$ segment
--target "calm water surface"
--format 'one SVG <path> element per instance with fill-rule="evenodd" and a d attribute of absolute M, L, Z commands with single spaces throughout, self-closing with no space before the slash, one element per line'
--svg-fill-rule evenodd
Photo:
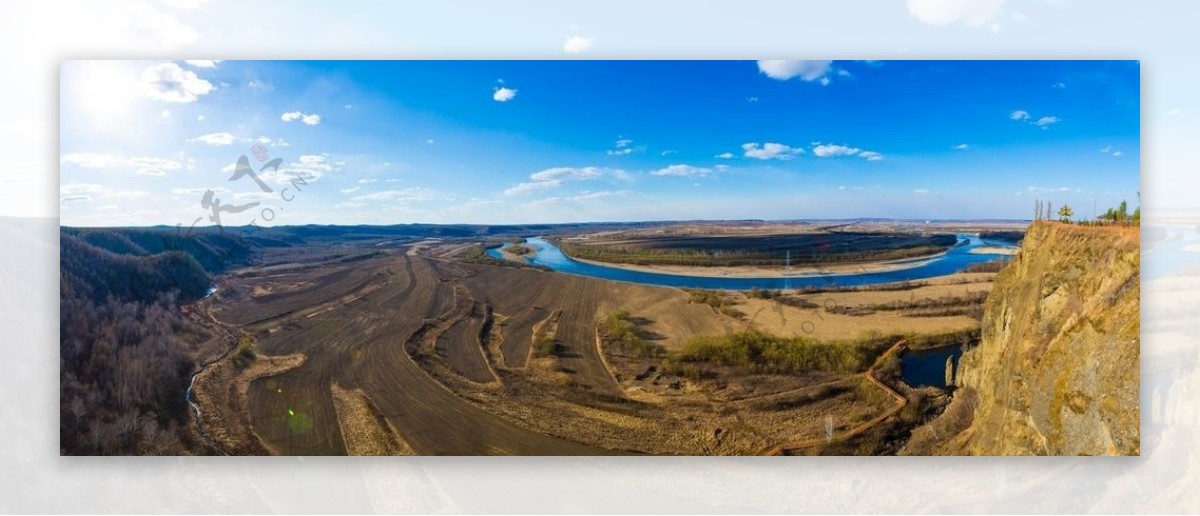
<path fill-rule="evenodd" d="M 958 244 L 943 255 L 935 258 L 921 258 L 900 262 L 912 265 L 908 268 L 885 272 L 870 272 L 772 278 L 711 278 L 626 270 L 619 268 L 580 262 L 567 256 L 553 244 L 541 237 L 529 238 L 524 244 L 536 250 L 536 255 L 530 262 L 562 273 L 573 274 L 611 280 L 680 288 L 736 290 L 763 289 L 789 289 L 816 286 L 844 286 L 867 285 L 923 279 L 952 274 L 961 271 L 973 263 L 995 260 L 1007 256 L 991 254 L 974 254 L 969 251 L 981 246 L 1012 247 L 1004 242 L 981 239 L 975 235 L 960 234 Z M 500 248 L 488 250 L 488 254 L 495 258 L 502 259 Z"/>

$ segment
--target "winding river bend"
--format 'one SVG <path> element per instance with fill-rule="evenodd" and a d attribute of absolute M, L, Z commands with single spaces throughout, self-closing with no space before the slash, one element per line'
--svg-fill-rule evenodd
<path fill-rule="evenodd" d="M 925 279 L 952 274 L 961 271 L 971 264 L 1006 258 L 1002 255 L 972 253 L 973 249 L 983 246 L 1013 247 L 1003 242 L 982 239 L 975 235 L 959 234 L 957 244 L 945 253 L 938 256 L 895 262 L 906 266 L 895 270 L 874 272 L 804 275 L 770 278 L 746 278 L 704 277 L 637 271 L 577 261 L 567 256 L 555 245 L 541 237 L 527 238 L 524 244 L 537 250 L 530 263 L 547 267 L 557 272 L 586 276 L 609 280 L 681 288 L 733 290 L 768 289 L 790 289 L 819 286 L 857 286 Z M 488 255 L 498 259 L 504 259 L 499 248 L 488 249 Z"/>

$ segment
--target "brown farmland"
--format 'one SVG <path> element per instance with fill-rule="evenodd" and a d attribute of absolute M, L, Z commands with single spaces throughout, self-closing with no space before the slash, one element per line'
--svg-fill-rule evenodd
<path fill-rule="evenodd" d="M 519 267 L 459 262 L 456 257 L 471 246 L 431 244 L 392 248 L 364 259 L 298 267 L 258 266 L 221 277 L 218 294 L 199 305 L 219 331 L 252 339 L 254 359 L 249 366 L 223 362 L 197 378 L 195 393 L 201 409 L 200 426 L 224 452 L 302 455 L 381 454 L 462 455 L 753 454 L 789 443 L 819 440 L 829 432 L 859 428 L 891 410 L 896 402 L 862 375 L 815 371 L 795 375 L 698 363 L 668 370 L 668 360 L 630 354 L 609 342 L 601 326 L 607 314 L 623 311 L 634 315 L 638 334 L 668 355 L 684 347 L 694 336 L 730 334 L 751 328 L 755 313 L 774 331 L 795 333 L 802 318 L 823 313 L 823 308 L 808 311 L 728 292 L 726 300 L 746 315 L 690 301 L 686 291 L 607 281 Z M 971 323 L 961 317 L 926 317 L 914 321 L 917 329 L 958 328 Z M 887 327 L 890 313 L 857 318 L 863 324 Z M 841 327 L 854 328 L 853 316 L 825 313 Z M 274 357 L 294 357 L 287 368 L 263 369 Z M 930 285 L 931 293 L 948 288 Z"/>

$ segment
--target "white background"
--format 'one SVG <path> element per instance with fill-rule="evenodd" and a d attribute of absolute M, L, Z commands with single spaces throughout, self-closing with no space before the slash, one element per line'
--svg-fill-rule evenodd
<path fill-rule="evenodd" d="M 1058 0 L 840 0 L 824 2 L 674 1 L 338 3 L 236 2 L 229 0 L 173 0 L 139 2 L 35 1 L 0 5 L 0 62 L 4 67 L 0 108 L 0 512 L 692 512 L 1200 512 L 1200 410 L 1200 373 L 1195 335 L 1200 328 L 1200 286 L 1178 275 L 1143 284 L 1142 457 L 1108 458 L 371 458 L 83 458 L 58 456 L 57 94 L 59 60 L 95 58 L 431 58 L 683 58 L 728 59 L 788 58 L 1141 59 L 1143 74 L 1143 206 L 1146 225 L 1187 214 L 1200 220 L 1198 137 L 1197 3 Z M 1181 257 L 1145 252 L 1144 271 L 1179 265 Z M 583 53 L 567 53 L 563 46 L 572 35 L 592 40 Z M 1200 263 L 1200 253 L 1181 261 Z"/>

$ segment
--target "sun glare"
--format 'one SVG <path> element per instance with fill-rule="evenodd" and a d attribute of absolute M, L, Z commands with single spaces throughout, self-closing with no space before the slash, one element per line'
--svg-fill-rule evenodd
<path fill-rule="evenodd" d="M 71 96 L 74 106 L 69 113 L 84 115 L 91 123 L 105 127 L 112 127 L 117 125 L 128 116 L 139 87 L 137 68 L 124 63 L 98 61 L 98 62 L 77 63 L 63 71 L 73 77 L 66 83 L 72 86 Z"/>

